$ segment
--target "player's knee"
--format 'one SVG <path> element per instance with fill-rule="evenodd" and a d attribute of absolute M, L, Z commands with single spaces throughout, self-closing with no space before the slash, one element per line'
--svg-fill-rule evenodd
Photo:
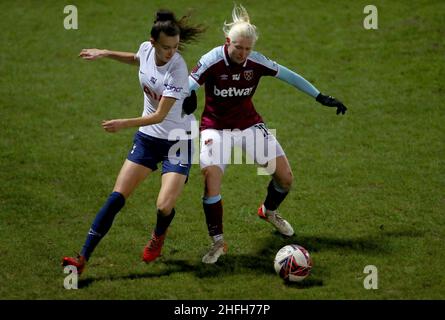
<path fill-rule="evenodd" d="M 126 201 L 128 199 L 131 194 L 131 191 L 120 188 L 115 188 L 114 187 L 113 192 L 119 193 Z"/>
<path fill-rule="evenodd" d="M 281 189 L 289 191 L 292 187 L 294 179 L 293 175 L 291 171 L 289 171 L 277 181 Z"/>
<path fill-rule="evenodd" d="M 202 171 L 204 179 L 204 183 L 205 187 L 204 194 L 206 196 L 214 196 L 220 194 L 220 190 L 222 173 L 223 172 L 217 171 L 221 169 L 217 168 L 204 168 Z"/>
<path fill-rule="evenodd" d="M 204 168 L 203 168 L 201 172 L 202 172 L 203 177 L 206 182 L 210 179 L 211 180 L 215 175 L 214 170 L 213 170 L 208 167 Z"/>
<path fill-rule="evenodd" d="M 204 196 L 207 197 L 212 197 L 220 194 L 220 191 L 221 189 L 219 184 L 207 184 L 206 182 L 204 189 Z"/>
<path fill-rule="evenodd" d="M 164 215 L 167 216 L 172 212 L 172 208 L 173 209 L 175 204 L 174 201 L 168 200 L 157 201 L 157 206 L 158 212 L 159 212 Z"/>

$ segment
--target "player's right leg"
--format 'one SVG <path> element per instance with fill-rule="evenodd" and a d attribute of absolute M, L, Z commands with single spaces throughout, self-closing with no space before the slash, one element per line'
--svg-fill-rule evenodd
<path fill-rule="evenodd" d="M 107 233 L 111 227 L 115 217 L 125 204 L 126 200 L 139 184 L 142 180 L 143 181 L 152 170 L 142 165 L 138 164 L 126 159 L 117 178 L 113 191 L 109 196 L 103 207 L 99 210 L 90 228 L 82 249 L 78 257 L 64 257 L 62 261 L 62 266 L 73 265 L 78 269 L 78 274 L 82 273 L 86 263 L 89 259 L 92 253 L 101 240 Z"/>
<path fill-rule="evenodd" d="M 223 237 L 223 210 L 222 199 L 220 193 L 223 172 L 219 166 L 210 166 L 203 169 L 202 171 L 205 181 L 205 190 L 203 200 L 203 206 L 209 235 L 212 240 L 212 246 L 202 259 L 203 263 L 211 264 L 216 263 L 219 257 L 227 252 L 227 246 Z"/>
<path fill-rule="evenodd" d="M 201 136 L 200 164 L 205 184 L 203 202 L 203 206 L 209 235 L 212 240 L 212 245 L 208 252 L 202 258 L 203 263 L 211 264 L 216 263 L 219 257 L 227 252 L 227 245 L 224 240 L 223 235 L 223 209 L 221 193 L 221 185 L 225 167 L 229 163 L 231 154 L 231 141 L 224 141 L 222 131 L 214 130 L 202 130 Z"/>

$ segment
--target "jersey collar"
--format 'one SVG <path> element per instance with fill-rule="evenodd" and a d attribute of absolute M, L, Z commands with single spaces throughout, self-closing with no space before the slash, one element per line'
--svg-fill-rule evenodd
<path fill-rule="evenodd" d="M 223 53 L 224 61 L 227 67 L 228 66 L 241 66 L 233 62 L 232 61 L 229 56 L 228 51 L 227 45 L 223 45 L 222 48 Z M 246 67 L 248 59 L 248 56 L 242 66 L 245 67 Z"/>

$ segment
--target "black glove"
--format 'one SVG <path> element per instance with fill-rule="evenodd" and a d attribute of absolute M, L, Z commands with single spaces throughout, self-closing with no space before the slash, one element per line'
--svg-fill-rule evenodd
<path fill-rule="evenodd" d="M 189 96 L 184 99 L 182 107 L 184 113 L 188 115 L 192 114 L 197 108 L 197 98 L 196 94 L 194 90 L 192 90 Z"/>
<path fill-rule="evenodd" d="M 319 93 L 317 97 L 316 96 L 316 101 L 320 103 L 325 106 L 332 107 L 336 107 L 337 109 L 336 115 L 337 113 L 337 115 L 341 113 L 341 114 L 345 114 L 345 113 L 347 110 L 346 106 L 340 101 L 331 96 L 326 96 L 320 93 Z"/>

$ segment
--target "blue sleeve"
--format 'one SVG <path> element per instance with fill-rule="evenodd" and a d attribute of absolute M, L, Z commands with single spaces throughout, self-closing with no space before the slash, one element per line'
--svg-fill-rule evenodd
<path fill-rule="evenodd" d="M 316 98 L 320 91 L 316 88 L 309 82 L 301 76 L 298 74 L 281 65 L 278 65 L 278 72 L 276 77 L 279 79 L 284 81 L 288 83 L 309 95 L 315 98 Z"/>
<path fill-rule="evenodd" d="M 189 82 L 189 91 L 195 90 L 195 92 L 198 88 L 199 90 L 200 85 L 192 78 L 194 77 L 189 76 L 188 80 Z"/>

